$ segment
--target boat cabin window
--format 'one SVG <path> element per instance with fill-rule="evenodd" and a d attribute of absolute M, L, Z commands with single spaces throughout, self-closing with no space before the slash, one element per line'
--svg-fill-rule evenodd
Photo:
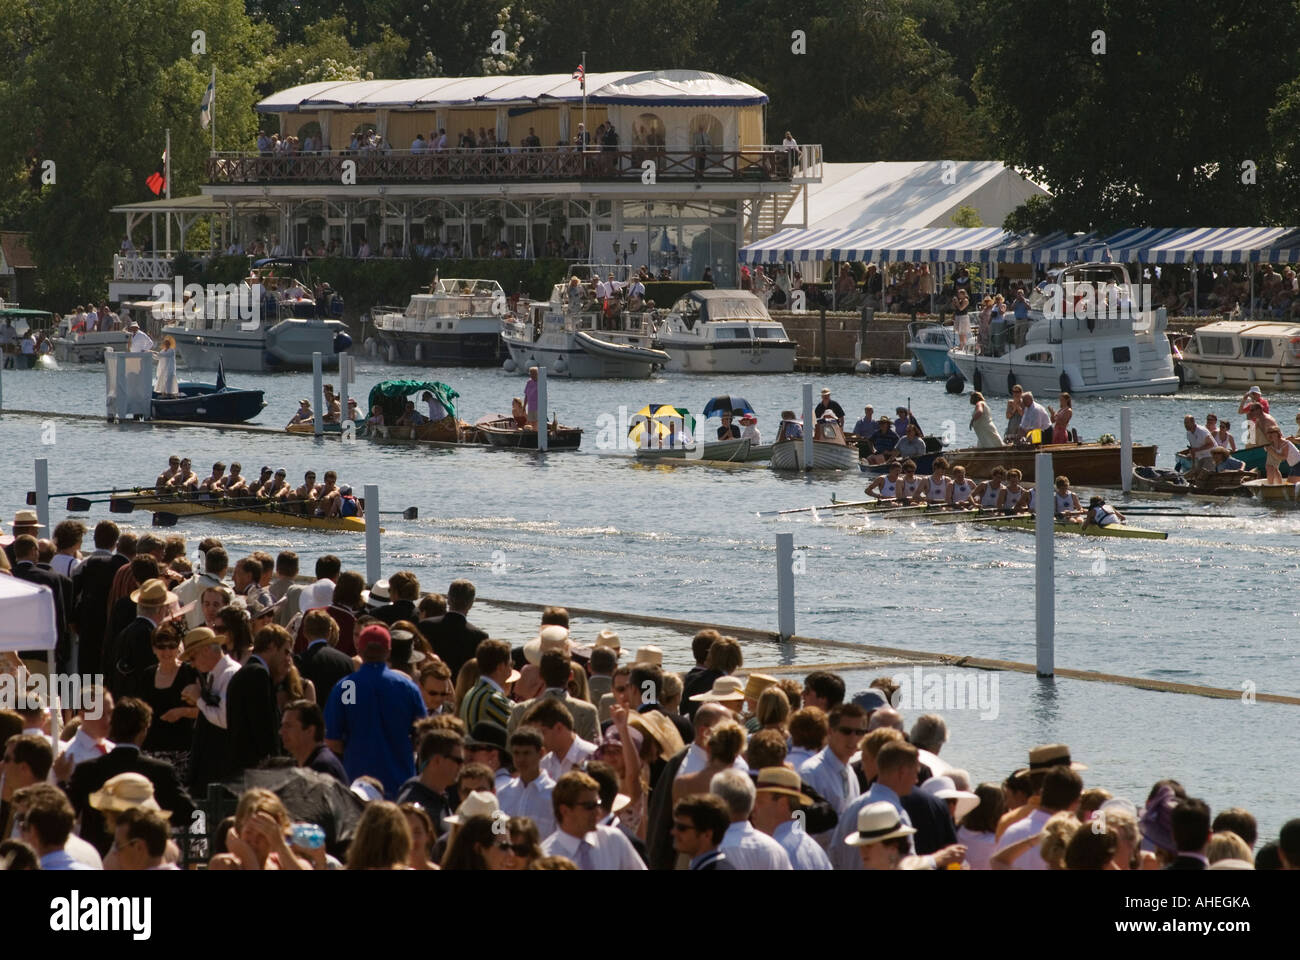
<path fill-rule="evenodd" d="M 1232 336 L 1220 336 L 1204 334 L 1198 334 L 1199 352 L 1205 356 L 1232 356 L 1235 352 Z"/>
<path fill-rule="evenodd" d="M 1248 338 L 1242 338 L 1242 349 L 1244 357 L 1263 359 L 1269 359 L 1273 357 L 1273 343 L 1270 339 Z"/>
<path fill-rule="evenodd" d="M 699 301 L 690 297 L 683 297 L 674 306 L 672 312 L 678 315 L 687 330 L 692 329 L 701 312 L 701 305 Z"/>
<path fill-rule="evenodd" d="M 1053 355 L 1050 350 L 1041 352 L 1030 354 L 1025 357 L 1025 362 L 1051 364 Z"/>
<path fill-rule="evenodd" d="M 1127 364 L 1131 362 L 1130 355 L 1130 349 L 1127 345 L 1120 347 L 1116 347 L 1112 349 L 1112 362 L 1115 364 Z"/>
<path fill-rule="evenodd" d="M 779 326 L 760 326 L 755 329 L 757 336 L 762 339 L 785 339 L 786 335 L 784 329 Z"/>
<path fill-rule="evenodd" d="M 819 421 L 813 438 L 817 440 L 834 441 L 838 441 L 842 439 L 841 429 L 838 423 L 833 421 Z"/>
<path fill-rule="evenodd" d="M 744 327 L 719 326 L 714 328 L 713 332 L 715 339 L 744 339 L 748 338 L 748 329 Z"/>

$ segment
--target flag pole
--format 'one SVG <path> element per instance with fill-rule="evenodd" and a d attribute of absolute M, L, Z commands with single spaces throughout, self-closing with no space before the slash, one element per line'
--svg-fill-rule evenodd
<path fill-rule="evenodd" d="M 166 200 L 171 200 L 171 175 L 170 128 L 166 128 L 164 162 L 164 182 Z M 169 256 L 171 252 L 171 214 L 170 209 L 165 212 L 166 218 L 165 245 Z"/>
<path fill-rule="evenodd" d="M 215 136 L 216 132 L 215 121 L 215 64 L 212 69 L 211 82 L 212 95 L 209 108 L 211 132 L 211 152 L 214 157 L 216 153 L 215 144 Z"/>
<path fill-rule="evenodd" d="M 590 136 L 590 132 L 587 126 L 587 98 L 586 75 L 587 51 L 584 50 L 582 57 L 582 76 L 581 81 L 583 100 L 583 107 L 582 111 L 583 117 L 583 134 L 582 151 L 586 153 L 587 147 L 587 143 Z"/>

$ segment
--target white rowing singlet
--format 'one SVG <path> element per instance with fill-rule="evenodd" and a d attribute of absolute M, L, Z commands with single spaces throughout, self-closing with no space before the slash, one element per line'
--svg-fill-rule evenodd
<path fill-rule="evenodd" d="M 920 478 L 916 478 L 911 481 L 902 480 L 901 484 L 903 491 L 903 496 L 908 499 L 915 498 L 922 482 Z"/>
<path fill-rule="evenodd" d="M 970 481 L 964 481 L 960 482 L 954 482 L 952 489 L 952 498 L 953 502 L 960 502 L 966 500 L 972 493 L 974 486 Z"/>
<path fill-rule="evenodd" d="M 947 479 L 944 478 L 939 481 L 937 489 L 934 479 L 930 478 L 928 485 L 927 499 L 932 500 L 938 500 L 946 498 L 947 490 Z"/>
<path fill-rule="evenodd" d="M 984 508 L 991 508 L 996 506 L 997 500 L 1000 493 L 1003 488 L 1001 484 L 993 485 L 991 482 L 985 489 L 980 502 L 980 506 Z"/>
<path fill-rule="evenodd" d="M 894 498 L 897 494 L 897 482 L 889 480 L 887 476 L 881 479 L 881 488 L 880 492 L 883 497 L 888 498 Z"/>

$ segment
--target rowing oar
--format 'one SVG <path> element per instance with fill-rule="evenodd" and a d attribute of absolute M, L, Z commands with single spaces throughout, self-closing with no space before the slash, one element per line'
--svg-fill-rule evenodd
<path fill-rule="evenodd" d="M 757 517 L 769 517 L 808 512 L 845 508 L 864 507 L 880 501 L 870 501 L 840 502 L 834 502 L 828 505 L 773 511 L 761 511 L 757 513 Z"/>
<path fill-rule="evenodd" d="M 121 492 L 125 489 L 132 489 L 130 488 L 115 488 L 107 490 L 84 491 L 80 492 L 49 494 L 48 496 L 51 500 L 63 497 L 77 497 L 102 494 L 112 494 Z M 26 501 L 28 505 L 36 505 L 36 491 L 27 491 L 26 496 Z"/>
<path fill-rule="evenodd" d="M 176 505 L 189 503 L 237 505 L 242 501 L 245 505 L 236 507 L 240 509 L 251 509 L 311 502 L 300 499 L 293 499 L 278 501 L 267 501 L 252 497 L 211 498 L 203 499 L 194 498 L 149 496 L 142 495 L 134 497 L 120 497 L 109 500 L 111 513 L 132 513 L 137 508 L 147 508 L 157 505 Z M 69 500 L 70 510 L 73 501 Z"/>

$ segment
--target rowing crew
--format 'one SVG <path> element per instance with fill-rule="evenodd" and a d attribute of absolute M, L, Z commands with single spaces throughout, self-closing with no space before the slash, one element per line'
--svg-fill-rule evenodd
<path fill-rule="evenodd" d="M 359 517 L 362 509 L 349 484 L 337 484 L 337 474 L 334 470 L 326 471 L 323 483 L 317 483 L 315 471 L 306 471 L 303 483 L 295 489 L 287 480 L 287 471 L 284 467 L 274 471 L 264 465 L 257 479 L 251 480 L 241 475 L 242 467 L 239 462 L 231 462 L 228 473 L 224 462 L 214 462 L 210 477 L 200 480 L 190 467 L 191 459 L 171 456 L 168 468 L 156 479 L 155 490 L 160 493 L 203 493 L 223 497 L 255 498 L 303 505 L 303 512 L 322 517 Z"/>
<path fill-rule="evenodd" d="M 916 476 L 916 463 L 910 459 L 891 463 L 886 474 L 879 476 L 865 489 L 865 493 L 880 502 L 895 501 L 901 505 L 923 504 L 941 509 L 979 509 L 1010 515 L 1033 512 L 1036 508 L 1036 489 L 1024 486 L 1022 470 L 994 467 L 989 479 L 977 484 L 967 479 L 965 467 L 959 465 L 950 469 L 943 456 L 934 460 L 931 476 Z M 1083 508 L 1078 497 L 1071 489 L 1068 476 L 1057 476 L 1054 487 L 1053 514 L 1058 520 L 1103 526 L 1122 521 L 1123 517 L 1101 498 L 1094 497 L 1088 509 Z"/>

